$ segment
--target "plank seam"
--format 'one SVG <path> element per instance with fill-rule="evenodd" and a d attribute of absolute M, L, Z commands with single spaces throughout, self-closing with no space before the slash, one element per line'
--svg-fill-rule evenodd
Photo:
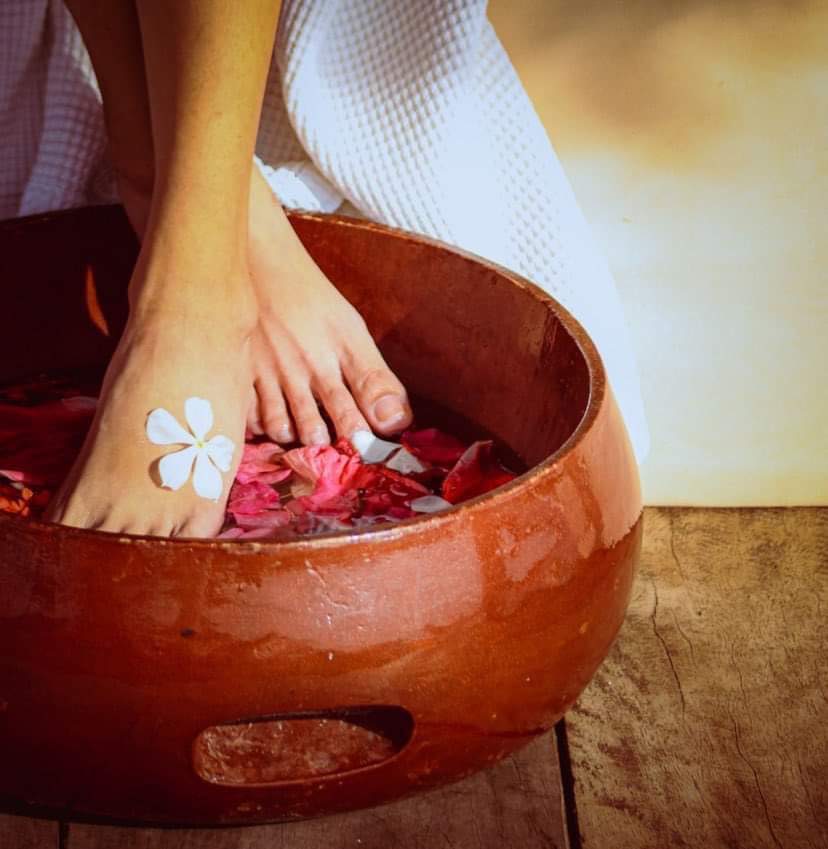
<path fill-rule="evenodd" d="M 581 835 L 578 817 L 575 789 L 575 782 L 573 773 L 565 719 L 561 719 L 555 726 L 555 734 L 557 745 L 560 770 L 561 784 L 564 802 L 565 825 L 569 843 L 569 849 L 582 849 Z"/>

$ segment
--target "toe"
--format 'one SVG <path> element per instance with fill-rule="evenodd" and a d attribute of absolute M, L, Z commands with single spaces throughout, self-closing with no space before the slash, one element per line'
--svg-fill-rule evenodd
<path fill-rule="evenodd" d="M 308 383 L 295 383 L 287 386 L 285 392 L 299 438 L 305 445 L 320 445 L 329 444 L 330 440 L 327 428 L 320 414 L 318 406 Z"/>
<path fill-rule="evenodd" d="M 260 380 L 255 383 L 258 399 L 258 418 L 261 429 L 258 433 L 266 433 L 270 439 L 278 443 L 289 443 L 294 441 L 296 437 L 283 392 L 277 383 L 269 381 Z"/>
<path fill-rule="evenodd" d="M 264 426 L 262 419 L 258 389 L 253 391 L 251 399 L 249 403 L 246 421 L 246 429 L 249 434 L 255 436 L 262 436 L 265 432 Z"/>
<path fill-rule="evenodd" d="M 324 378 L 317 381 L 316 394 L 332 421 L 337 433 L 341 437 L 350 438 L 353 433 L 357 431 L 370 429 L 365 418 L 360 411 L 352 395 L 343 383 L 341 377 L 337 375 L 328 375 Z"/>
<path fill-rule="evenodd" d="M 223 518 L 206 515 L 193 516 L 181 523 L 171 531 L 170 536 L 176 537 L 195 538 L 214 538 L 219 532 L 223 524 Z"/>
<path fill-rule="evenodd" d="M 401 431 L 411 423 L 412 415 L 404 387 L 387 366 L 377 348 L 373 348 L 348 357 L 343 364 L 344 374 L 360 409 L 374 430 L 380 433 L 387 434 Z"/>

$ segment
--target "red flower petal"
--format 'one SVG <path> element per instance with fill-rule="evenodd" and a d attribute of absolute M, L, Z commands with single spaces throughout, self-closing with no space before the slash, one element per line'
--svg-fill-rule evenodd
<path fill-rule="evenodd" d="M 285 467 L 281 461 L 284 451 L 279 445 L 269 442 L 261 442 L 253 444 L 247 443 L 244 447 L 242 460 L 236 475 L 236 480 L 243 484 L 255 481 L 264 484 L 276 484 L 290 477 L 291 470 Z"/>
<path fill-rule="evenodd" d="M 342 454 L 333 446 L 306 446 L 286 452 L 282 461 L 300 477 L 315 485 L 311 494 L 301 497 L 302 502 L 308 510 L 318 510 L 324 505 L 342 495 L 353 487 L 354 480 L 359 471 L 363 467 L 359 456 Z"/>
<path fill-rule="evenodd" d="M 66 399 L 67 403 L 61 400 L 46 402 L 33 407 L 0 403 L 0 474 L 31 485 L 58 486 L 66 476 L 81 447 L 95 411 L 89 404 L 73 404 L 71 399 Z"/>
<path fill-rule="evenodd" d="M 463 454 L 443 481 L 442 494 L 447 501 L 455 504 L 482 494 L 514 479 L 515 475 L 499 465 L 494 454 L 494 446 L 491 440 L 474 442 Z"/>
<path fill-rule="evenodd" d="M 497 463 L 491 441 L 477 442 L 467 449 L 460 440 L 435 428 L 404 432 L 401 444 L 428 468 L 423 471 L 406 475 L 380 464 L 365 464 L 349 440 L 340 439 L 332 446 L 316 446 L 285 451 L 277 444 L 265 441 L 246 444 L 227 507 L 227 523 L 220 539 L 281 539 L 339 529 L 363 527 L 418 515 L 409 507 L 412 500 L 439 491 L 452 504 L 488 491 L 515 477 Z M 58 392 L 75 396 L 86 392 L 43 381 L 26 386 L 0 390 L 0 511 L 38 517 L 46 507 L 55 486 L 61 483 L 78 453 L 94 413 L 94 398 L 66 397 L 54 401 Z M 280 489 L 283 501 L 274 486 L 291 478 L 294 486 Z M 296 493 L 292 498 L 286 494 L 290 488 Z"/>
<path fill-rule="evenodd" d="M 418 482 L 384 466 L 378 465 L 364 465 L 359 471 L 355 478 L 354 484 L 360 494 L 359 516 L 385 516 L 395 518 L 407 518 L 415 514 L 408 505 L 412 499 L 428 494 L 429 490 Z"/>
<path fill-rule="evenodd" d="M 237 527 L 247 530 L 266 528 L 272 530 L 278 529 L 290 525 L 294 518 L 292 514 L 288 510 L 281 509 L 277 510 L 269 510 L 253 515 L 239 514 L 236 518 Z"/>
<path fill-rule="evenodd" d="M 272 527 L 259 527 L 246 530 L 240 527 L 231 527 L 218 535 L 217 539 L 263 539 L 268 538 L 272 539 L 282 535 L 279 530 Z"/>
<path fill-rule="evenodd" d="M 402 445 L 416 457 L 425 462 L 437 465 L 450 466 L 456 463 L 466 449 L 465 444 L 451 435 L 445 433 L 436 428 L 429 428 L 415 431 L 407 431 L 402 434 L 401 441 Z"/>
<path fill-rule="evenodd" d="M 336 449 L 339 453 L 349 457 L 359 457 L 359 453 L 355 447 L 351 443 L 351 442 L 343 437 L 341 437 L 331 446 Z"/>
<path fill-rule="evenodd" d="M 237 480 L 232 487 L 228 504 L 227 512 L 237 518 L 241 515 L 256 515 L 279 506 L 280 501 L 278 493 L 270 486 L 255 480 L 248 483 L 242 483 Z"/>

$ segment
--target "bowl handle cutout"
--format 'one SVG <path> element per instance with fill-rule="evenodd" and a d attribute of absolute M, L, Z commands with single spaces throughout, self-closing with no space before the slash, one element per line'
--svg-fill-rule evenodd
<path fill-rule="evenodd" d="M 193 745 L 193 766 L 197 775 L 206 782 L 226 786 L 272 786 L 336 775 L 380 764 L 396 756 L 410 741 L 414 728 L 414 719 L 406 709 L 396 706 L 367 706 L 329 709 L 310 712 L 283 713 L 209 726 L 197 736 Z"/>

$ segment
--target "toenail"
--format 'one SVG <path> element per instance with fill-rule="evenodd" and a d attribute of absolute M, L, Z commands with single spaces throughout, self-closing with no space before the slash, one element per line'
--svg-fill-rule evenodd
<path fill-rule="evenodd" d="M 292 427 L 286 424 L 277 429 L 276 434 L 276 442 L 290 442 L 294 440 L 294 433 Z"/>
<path fill-rule="evenodd" d="M 399 397 L 395 395 L 386 395 L 379 399 L 374 406 L 374 415 L 378 422 L 386 426 L 391 425 L 401 420 L 405 417 L 405 411 Z"/>
<path fill-rule="evenodd" d="M 308 438 L 309 445 L 324 445 L 328 443 L 328 436 L 327 429 L 323 426 L 318 426 L 311 431 Z"/>

